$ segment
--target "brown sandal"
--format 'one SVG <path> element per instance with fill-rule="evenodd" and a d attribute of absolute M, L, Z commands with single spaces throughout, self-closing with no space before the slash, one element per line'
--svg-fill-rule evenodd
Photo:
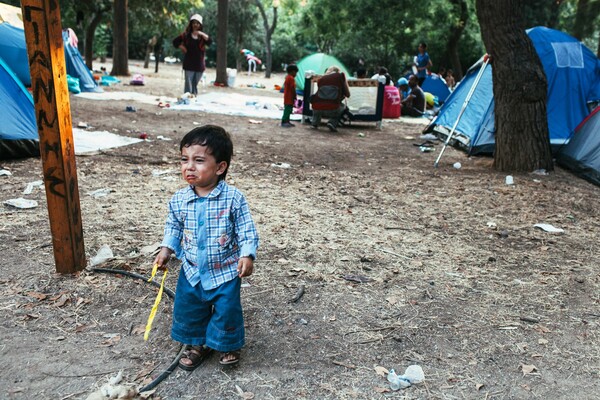
<path fill-rule="evenodd" d="M 241 350 L 236 350 L 238 351 L 223 352 L 220 356 L 220 364 L 224 366 L 228 366 L 237 364 L 240 360 Z M 225 359 L 230 357 L 234 357 L 227 360 L 225 360 Z"/>
<path fill-rule="evenodd" d="M 192 371 L 202 364 L 205 359 L 209 356 L 212 351 L 213 350 L 205 346 L 192 346 L 187 350 L 185 351 L 179 361 L 179 367 L 184 370 L 188 371 Z M 184 360 L 189 360 L 190 364 L 182 362 Z"/>

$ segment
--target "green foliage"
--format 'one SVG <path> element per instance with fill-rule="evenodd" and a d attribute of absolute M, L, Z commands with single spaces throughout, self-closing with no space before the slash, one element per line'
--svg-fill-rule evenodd
<path fill-rule="evenodd" d="M 408 0 L 279 0 L 277 27 L 272 38 L 273 71 L 280 71 L 280 65 L 294 62 L 311 53 L 321 51 L 335 55 L 352 71 L 356 70 L 358 58 L 363 59 L 371 74 L 380 66 L 386 66 L 395 79 L 410 67 L 419 42 L 426 41 L 433 64 L 433 71 L 450 66 L 447 47 L 450 29 L 460 23 L 458 0 L 422 0 L 416 3 Z M 131 58 L 143 58 L 148 40 L 154 35 L 163 37 L 163 54 L 182 56 L 171 44 L 172 39 L 185 29 L 190 15 L 197 12 L 204 16 L 204 30 L 215 39 L 217 34 L 217 2 L 196 0 L 167 0 L 161 1 L 129 0 L 129 50 Z M 228 67 L 234 67 L 241 58 L 238 47 L 251 49 L 260 58 L 264 59 L 264 25 L 253 0 L 229 0 Z M 528 26 L 549 25 L 572 34 L 575 30 L 575 19 L 579 0 L 533 0 L 524 3 L 525 9 L 523 16 Z M 112 37 L 110 26 L 112 17 L 111 0 L 60 0 L 63 26 L 73 28 L 81 39 L 85 25 L 76 25 L 78 12 L 82 12 L 87 19 L 100 7 L 109 7 L 97 31 L 94 45 L 96 54 L 101 55 L 105 47 L 110 53 Z M 481 39 L 475 11 L 475 0 L 466 0 L 468 5 L 468 18 L 458 46 L 459 56 L 464 70 L 473 64 L 485 51 Z M 589 0 L 589 20 L 585 21 L 586 27 L 582 32 L 584 43 L 593 49 L 597 49 L 600 26 L 600 0 Z M 216 54 L 216 42 L 207 50 L 207 63 L 214 66 Z M 266 12 L 271 10 L 272 1 L 264 0 Z M 19 6 L 19 0 L 3 0 L 3 2 Z"/>
<path fill-rule="evenodd" d="M 109 52 L 109 48 L 112 53 L 112 45 L 111 47 L 112 37 L 112 33 L 106 25 L 101 25 L 96 29 L 96 33 L 94 43 L 94 54 L 99 57 L 106 57 Z"/>

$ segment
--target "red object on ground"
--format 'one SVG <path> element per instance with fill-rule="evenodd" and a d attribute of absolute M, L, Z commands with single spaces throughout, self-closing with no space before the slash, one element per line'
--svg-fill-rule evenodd
<path fill-rule="evenodd" d="M 384 93 L 383 110 L 382 114 L 383 118 L 399 118 L 401 114 L 401 97 L 398 88 L 389 85 L 384 87 Z"/>
<path fill-rule="evenodd" d="M 147 139 L 148 136 L 147 133 L 140 133 L 139 136 L 140 139 L 145 139 L 143 140 Z"/>

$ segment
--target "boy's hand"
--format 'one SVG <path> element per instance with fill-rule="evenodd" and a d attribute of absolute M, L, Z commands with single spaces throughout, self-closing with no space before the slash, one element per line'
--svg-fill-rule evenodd
<path fill-rule="evenodd" d="M 238 262 L 238 268 L 237 266 L 238 275 L 240 278 L 250 276 L 253 272 L 253 259 L 250 257 L 241 257 Z"/>
<path fill-rule="evenodd" d="M 173 251 L 166 247 L 162 247 L 160 251 L 157 255 L 154 261 L 154 264 L 158 264 L 158 268 L 161 270 L 165 270 L 168 262 Z"/>

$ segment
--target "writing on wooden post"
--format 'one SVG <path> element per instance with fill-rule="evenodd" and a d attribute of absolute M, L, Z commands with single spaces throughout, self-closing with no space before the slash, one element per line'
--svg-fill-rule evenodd
<path fill-rule="evenodd" d="M 46 192 L 56 270 L 60 273 L 72 273 L 82 270 L 86 265 L 73 138 L 60 15 L 58 0 L 22 0 L 21 4 L 29 61 L 33 94 Z"/>

